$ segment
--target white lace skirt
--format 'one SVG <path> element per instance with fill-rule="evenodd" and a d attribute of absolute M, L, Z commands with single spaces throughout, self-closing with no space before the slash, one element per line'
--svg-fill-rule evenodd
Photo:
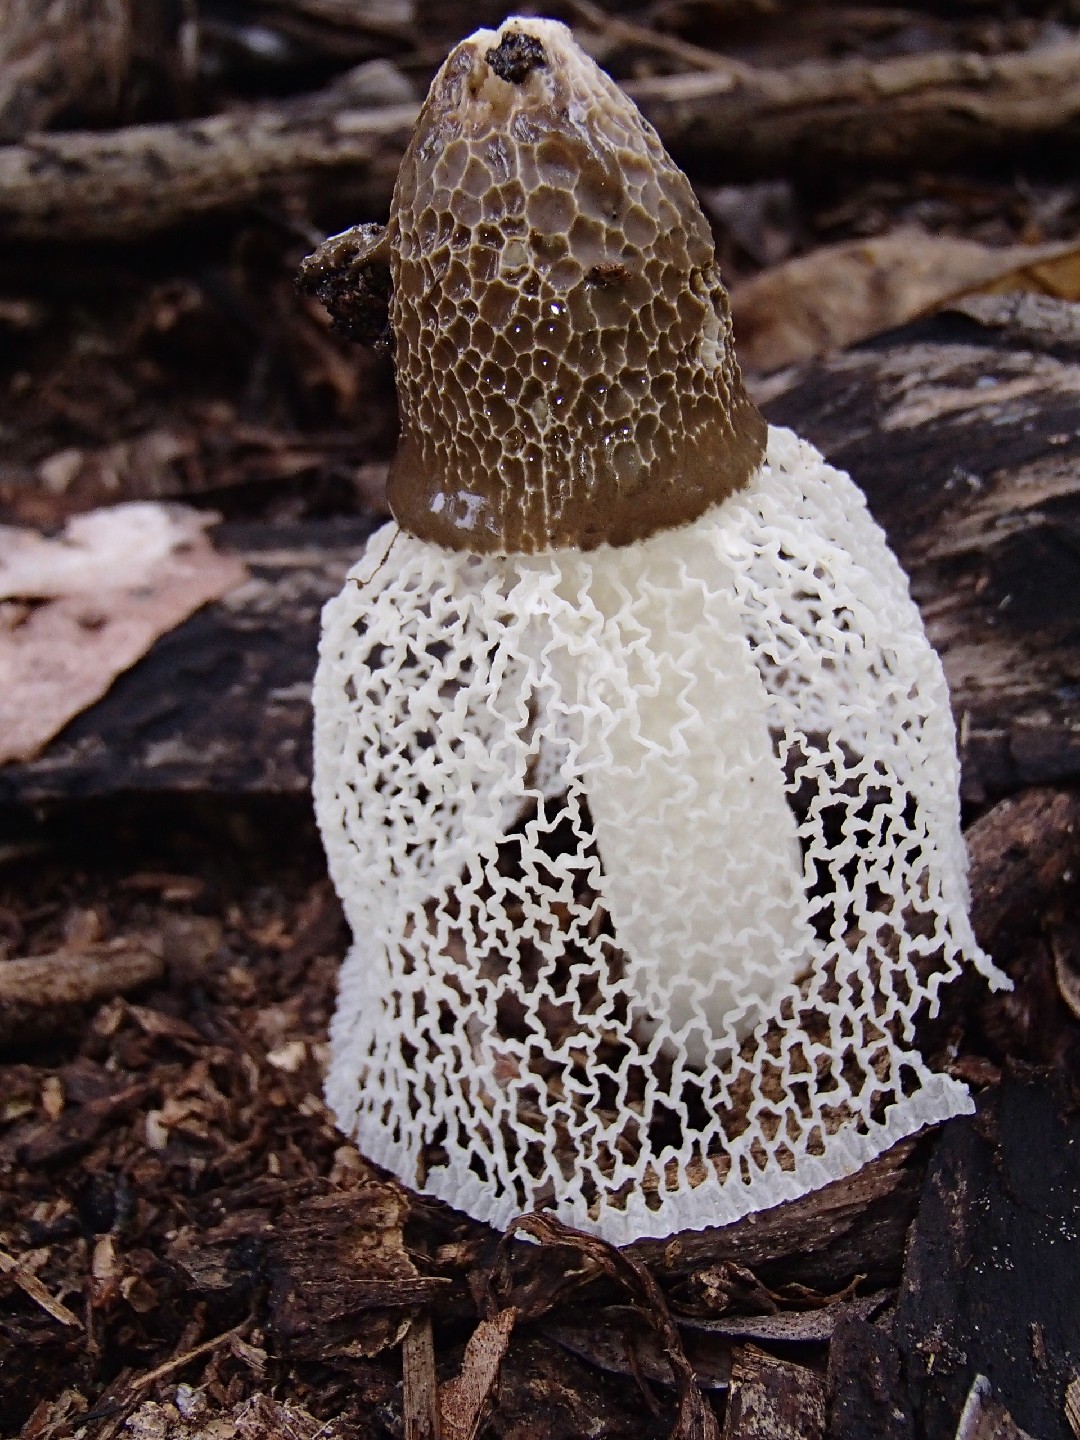
<path fill-rule="evenodd" d="M 945 683 L 900 569 L 856 486 L 789 431 L 771 429 L 766 463 L 750 485 L 690 526 L 626 548 L 490 559 L 444 552 L 385 526 L 325 610 L 316 689 L 316 807 L 332 873 L 355 936 L 341 978 L 326 1093 L 344 1132 L 403 1181 L 499 1227 L 536 1206 L 618 1243 L 729 1222 L 847 1174 L 918 1128 L 972 1109 L 965 1086 L 928 1068 L 916 1045 L 916 1021 L 937 1011 L 940 988 L 970 962 L 996 987 L 1007 983 L 975 945 L 968 919 L 955 740 Z"/>

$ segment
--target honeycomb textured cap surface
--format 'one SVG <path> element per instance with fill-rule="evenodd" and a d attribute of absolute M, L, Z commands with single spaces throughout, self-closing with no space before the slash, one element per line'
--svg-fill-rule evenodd
<path fill-rule="evenodd" d="M 768 458 L 748 485 L 689 525 L 624 548 L 499 557 L 450 552 L 385 527 L 325 612 L 315 691 L 315 804 L 332 876 L 354 933 L 333 1018 L 327 1096 L 344 1132 L 403 1181 L 499 1227 L 537 1206 L 617 1243 L 729 1222 L 850 1173 L 906 1135 L 973 1107 L 966 1088 L 920 1054 L 918 1026 L 965 968 L 1007 984 L 978 948 L 968 917 L 955 739 L 944 678 L 900 569 L 853 483 L 787 430 L 770 430 Z"/>
<path fill-rule="evenodd" d="M 398 176 L 389 225 L 393 287 L 391 307 L 402 432 L 388 487 L 390 506 L 401 527 L 422 540 L 477 553 L 524 553 L 625 544 L 690 521 L 746 483 L 763 458 L 765 425 L 744 392 L 733 350 L 728 302 L 716 268 L 711 234 L 688 182 L 636 108 L 556 21 L 512 17 L 497 32 L 481 30 L 454 49 L 432 84 Z"/>

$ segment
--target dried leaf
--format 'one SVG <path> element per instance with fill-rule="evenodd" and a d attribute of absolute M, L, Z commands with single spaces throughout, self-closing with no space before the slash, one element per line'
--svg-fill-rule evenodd
<path fill-rule="evenodd" d="M 990 1382 L 985 1376 L 978 1375 L 972 1385 L 959 1421 L 955 1440 L 1032 1440 L 1031 1436 L 1016 1424 L 1007 1410 L 993 1398 Z"/>
<path fill-rule="evenodd" d="M 1065 1394 L 1065 1417 L 1075 1437 L 1080 1440 L 1080 1375 L 1070 1381 Z"/>
<path fill-rule="evenodd" d="M 403 1231 L 408 1207 L 396 1187 L 370 1180 L 346 1192 L 313 1199 L 299 1213 L 282 1217 L 269 1250 L 271 1329 L 294 1355 L 327 1362 L 336 1357 L 370 1357 L 402 1341 L 415 1308 L 431 1302 L 450 1282 L 420 1275 L 404 1247 Z"/>
<path fill-rule="evenodd" d="M 1024 264 L 980 288 L 984 293 L 997 294 L 1012 292 L 1037 293 L 1068 302 L 1080 302 L 1080 247 L 1072 246 L 1065 252 L 1041 261 Z"/>
<path fill-rule="evenodd" d="M 247 574 L 239 560 L 217 554 L 203 532 L 212 518 L 186 509 L 136 502 L 72 518 L 60 538 L 46 538 L 33 531 L 0 526 L 0 603 L 0 638 L 0 762 L 32 759 L 73 717 L 102 697 L 116 677 L 148 651 L 154 641 L 208 602 L 236 587 Z"/>
<path fill-rule="evenodd" d="M 1070 284 L 1080 285 L 1080 249 L 1075 244 L 995 248 L 973 241 L 910 230 L 901 230 L 871 239 L 827 246 L 768 270 L 735 288 L 731 298 L 740 358 L 747 369 L 768 372 L 845 347 L 934 310 L 957 296 L 990 288 L 1039 290 L 1063 297 Z"/>

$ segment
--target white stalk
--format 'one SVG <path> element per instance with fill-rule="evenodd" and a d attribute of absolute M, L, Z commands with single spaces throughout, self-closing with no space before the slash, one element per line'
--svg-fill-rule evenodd
<path fill-rule="evenodd" d="M 604 872 L 603 889 L 618 945 L 631 959 L 630 982 L 641 1000 L 643 1023 L 678 1033 L 695 1064 L 743 1039 L 782 989 L 808 967 L 814 939 L 805 919 L 802 852 L 768 726 L 769 702 L 744 634 L 723 552 L 722 505 L 688 528 L 663 533 L 632 546 L 561 557 L 561 593 L 579 608 L 588 637 L 579 654 L 565 656 L 564 694 L 573 695 L 583 734 L 582 763 L 593 824 Z"/>

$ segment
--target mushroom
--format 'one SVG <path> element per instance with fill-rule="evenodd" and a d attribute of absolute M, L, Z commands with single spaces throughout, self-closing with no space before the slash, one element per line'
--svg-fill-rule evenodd
<path fill-rule="evenodd" d="M 853 482 L 787 429 L 767 428 L 743 389 L 709 230 L 688 183 L 633 105 L 555 21 L 514 17 L 459 44 L 436 76 L 399 172 L 388 228 L 345 247 L 354 270 L 387 265 L 402 435 L 387 486 L 392 513 L 325 612 L 315 692 L 315 803 L 333 878 L 354 931 L 332 1029 L 327 1095 L 343 1130 L 399 1178 L 499 1227 L 538 1204 L 617 1243 L 728 1222 L 850 1172 L 907 1134 L 972 1108 L 966 1087 L 929 1067 L 917 1047 L 916 1020 L 937 1010 L 940 988 L 970 964 L 994 987 L 1007 983 L 975 943 L 968 917 L 955 740 L 944 679 L 898 565 Z"/>

